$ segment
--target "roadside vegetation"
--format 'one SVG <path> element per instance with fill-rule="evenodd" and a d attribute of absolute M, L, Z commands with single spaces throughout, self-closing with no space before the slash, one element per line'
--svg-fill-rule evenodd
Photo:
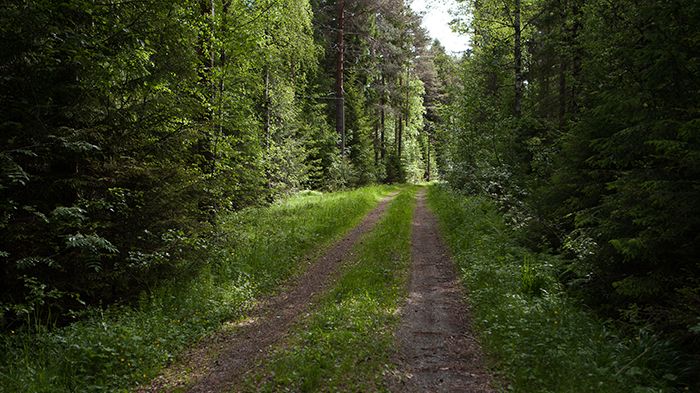
<path fill-rule="evenodd" d="M 601 320 L 567 295 L 556 276 L 560 263 L 558 258 L 547 254 L 535 253 L 518 245 L 513 230 L 508 227 L 492 201 L 484 197 L 465 196 L 437 184 L 429 189 L 429 204 L 438 216 L 443 232 L 468 293 L 468 298 L 473 314 L 473 326 L 499 378 L 501 391 L 553 393 L 580 392 L 671 392 L 674 381 L 681 377 L 677 355 L 668 344 L 642 327 L 632 334 L 620 335 L 616 326 Z"/>
<path fill-rule="evenodd" d="M 36 322 L 34 331 L 10 331 L 0 337 L 0 392 L 70 392 L 119 391 L 154 377 L 161 368 L 175 358 L 177 354 L 207 333 L 217 329 L 224 321 L 243 317 L 256 298 L 273 290 L 291 276 L 302 271 L 312 256 L 359 222 L 393 187 L 373 186 L 352 191 L 326 194 L 315 192 L 302 194 L 267 208 L 248 209 L 222 217 L 217 237 L 201 241 L 204 258 L 203 268 L 192 277 L 178 277 L 149 292 L 143 292 L 137 304 L 92 308 L 77 322 L 62 328 L 50 328 Z"/>
<path fill-rule="evenodd" d="M 376 227 L 356 248 L 356 256 L 332 290 L 324 296 L 316 310 L 301 321 L 286 344 L 279 348 L 247 381 L 247 390 L 268 392 L 285 391 L 380 391 L 384 383 L 382 375 L 389 369 L 390 359 L 394 346 L 392 333 L 398 321 L 397 310 L 404 298 L 410 260 L 410 244 L 411 224 L 417 187 L 410 187 L 401 193 L 392 203 L 385 216 Z"/>
<path fill-rule="evenodd" d="M 225 320 L 241 316 L 254 300 L 303 268 L 304 257 L 322 248 L 359 220 L 388 188 L 373 187 L 336 195 L 314 194 L 374 185 L 444 180 L 469 199 L 433 187 L 431 194 L 476 305 L 477 325 L 512 389 L 523 391 L 663 391 L 668 386 L 700 392 L 700 31 L 700 0 L 353 0 L 27 0 L 3 2 L 0 8 L 0 356 L 0 391 L 109 391 L 147 379 L 185 347 Z M 412 7 L 432 3 L 452 4 L 449 26 L 470 43 L 464 54 L 446 50 L 423 26 L 423 15 Z M 286 200 L 303 189 L 315 191 Z"/>

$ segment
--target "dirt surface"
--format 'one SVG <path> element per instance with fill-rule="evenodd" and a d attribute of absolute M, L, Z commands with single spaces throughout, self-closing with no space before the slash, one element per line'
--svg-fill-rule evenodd
<path fill-rule="evenodd" d="M 204 392 L 223 392 L 236 391 L 235 387 L 254 364 L 265 356 L 270 347 L 284 338 L 298 317 L 307 311 L 320 294 L 324 292 L 337 277 L 342 264 L 351 259 L 353 246 L 361 239 L 362 235 L 370 231 L 381 218 L 394 194 L 386 198 L 341 240 L 336 243 L 328 250 L 300 276 L 287 285 L 276 295 L 259 304 L 252 312 L 247 320 L 226 327 L 219 332 L 201 342 L 185 356 L 183 361 L 168 368 L 148 386 L 141 387 L 136 392 L 169 392 L 173 391 Z"/>
<path fill-rule="evenodd" d="M 439 235 L 437 221 L 425 204 L 425 191 L 420 191 L 412 226 L 412 264 L 408 300 L 401 312 L 402 320 L 396 334 L 399 352 L 396 361 L 398 369 L 390 382 L 391 390 L 397 392 L 493 392 L 491 378 L 484 365 L 483 355 L 469 328 L 470 314 L 464 299 L 464 292 L 446 248 Z"/>

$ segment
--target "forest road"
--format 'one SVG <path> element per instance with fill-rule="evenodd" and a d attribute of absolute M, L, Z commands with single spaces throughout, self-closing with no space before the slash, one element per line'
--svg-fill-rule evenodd
<path fill-rule="evenodd" d="M 492 379 L 485 367 L 483 354 L 469 327 L 470 313 L 465 301 L 463 288 L 457 277 L 457 273 L 439 233 L 437 220 L 426 205 L 425 190 L 420 190 L 412 225 L 412 263 L 408 299 L 401 312 L 401 321 L 396 333 L 398 352 L 394 360 L 399 369 L 389 377 L 389 386 L 393 392 L 492 392 Z"/>
<path fill-rule="evenodd" d="M 182 391 L 201 393 L 214 393 L 236 391 L 236 387 L 245 377 L 246 373 L 269 352 L 270 347 L 282 340 L 299 317 L 310 309 L 320 294 L 324 293 L 337 278 L 341 267 L 344 263 L 353 259 L 353 249 L 356 243 L 361 242 L 362 236 L 372 230 L 385 212 L 390 202 L 398 193 L 394 193 L 382 200 L 377 207 L 365 216 L 363 221 L 321 255 L 305 272 L 281 289 L 279 293 L 259 303 L 248 319 L 228 329 L 224 329 L 201 342 L 184 356 L 184 360 L 175 364 L 167 369 L 149 385 L 140 387 L 136 392 L 159 392 Z"/>

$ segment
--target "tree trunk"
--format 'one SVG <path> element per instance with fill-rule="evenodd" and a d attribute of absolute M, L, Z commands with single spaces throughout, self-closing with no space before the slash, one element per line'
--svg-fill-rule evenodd
<path fill-rule="evenodd" d="M 344 39 L 345 17 L 345 0 L 338 0 L 338 48 L 336 76 L 336 130 L 340 138 L 340 147 L 341 155 L 345 156 L 345 142 L 346 138 L 345 131 L 345 119 L 344 96 L 344 54 L 345 50 Z"/>
<path fill-rule="evenodd" d="M 403 122 L 404 117 L 403 110 L 404 105 L 399 105 L 397 116 L 398 124 L 396 138 L 396 149 L 397 157 L 400 163 L 402 148 Z M 403 86 L 403 82 L 401 77 L 399 77 L 399 91 Z"/>
<path fill-rule="evenodd" d="M 211 88 L 210 95 L 211 117 L 212 121 L 211 130 L 211 148 L 210 173 L 214 173 L 216 168 L 217 144 L 217 132 L 219 120 L 214 109 L 218 106 L 217 103 L 218 84 L 214 77 L 214 72 L 216 64 L 216 54 L 214 48 L 214 43 L 210 41 L 210 62 Z M 216 17 L 215 4 L 214 0 L 211 0 L 210 5 L 211 29 L 211 36 L 216 37 Z"/>
<path fill-rule="evenodd" d="M 430 138 L 428 135 L 427 140 L 427 162 L 426 181 L 430 182 L 431 178 L 431 164 L 430 157 L 431 147 Z"/>
<path fill-rule="evenodd" d="M 514 52 L 515 74 L 515 88 L 514 111 L 515 118 L 520 118 L 522 114 L 523 79 L 522 74 L 522 63 L 521 22 L 521 0 L 515 0 L 514 21 Z"/>
<path fill-rule="evenodd" d="M 402 152 L 402 141 L 403 129 L 404 125 L 402 116 L 398 116 L 398 130 L 396 140 L 397 138 L 397 156 L 400 160 Z"/>
<path fill-rule="evenodd" d="M 406 75 L 406 80 L 405 87 L 406 91 L 404 107 L 405 107 L 404 115 L 405 117 L 405 123 L 406 127 L 408 127 L 410 116 L 410 65 L 407 66 Z"/>
<path fill-rule="evenodd" d="M 560 55 L 559 74 L 559 84 L 558 101 L 559 99 L 558 121 L 560 130 L 563 130 L 565 125 L 566 119 L 567 97 L 566 69 L 567 67 L 565 55 Z"/>
<path fill-rule="evenodd" d="M 558 117 L 559 127 L 562 131 L 565 127 L 568 97 L 566 75 L 568 59 L 567 60 L 568 50 L 562 50 L 559 61 L 560 61 L 559 68 L 559 87 L 558 98 L 559 104 Z M 562 0 L 559 2 L 560 12 L 560 31 L 564 42 L 568 43 L 568 33 L 566 27 L 568 11 L 567 10 L 567 0 Z"/>
<path fill-rule="evenodd" d="M 207 98 L 209 108 L 205 113 L 203 117 L 203 130 L 202 135 L 198 143 L 198 149 L 203 158 L 201 165 L 202 171 L 206 173 L 213 173 L 216 167 L 215 146 L 215 138 L 217 129 L 216 108 L 216 96 L 219 83 L 214 77 L 215 57 L 215 53 L 212 38 L 215 33 L 215 3 L 211 0 L 200 0 L 199 4 L 201 14 L 204 19 L 209 19 L 208 22 L 209 31 L 204 26 L 200 32 L 199 43 L 197 51 L 201 64 L 200 81 L 203 95 Z"/>
<path fill-rule="evenodd" d="M 380 124 L 381 122 L 380 131 L 380 156 L 383 161 L 386 155 L 385 133 L 386 99 L 386 84 L 385 77 L 382 73 L 382 81 L 381 102 L 380 100 L 381 105 Z"/>
<path fill-rule="evenodd" d="M 218 89 L 216 90 L 217 102 L 217 112 L 216 116 L 217 120 L 216 132 L 214 139 L 214 156 L 217 161 L 219 157 L 219 144 L 222 139 L 224 134 L 223 127 L 223 116 L 224 96 L 225 86 L 224 71 L 228 60 L 225 48 L 222 46 L 219 58 L 219 66 L 221 70 L 218 83 Z M 227 28 L 228 24 L 227 19 L 230 1 L 222 1 L 220 34 L 224 38 L 228 33 Z M 212 9 L 213 27 L 215 23 L 215 8 L 213 0 L 212 2 Z M 212 60 L 212 69 L 215 65 L 214 60 Z M 211 59 L 215 59 L 214 53 Z"/>
<path fill-rule="evenodd" d="M 570 112 L 576 115 L 579 111 L 578 94 L 580 79 L 582 68 L 582 62 L 581 49 L 579 43 L 579 35 L 582 28 L 582 13 L 580 4 L 581 0 L 573 0 L 572 5 L 572 14 L 573 22 L 570 39 L 570 47 L 572 51 L 572 83 L 570 103 L 571 107 Z"/>
<path fill-rule="evenodd" d="M 374 163 L 376 167 L 379 163 L 379 124 L 375 124 L 373 136 L 373 143 L 374 159 Z"/>
<path fill-rule="evenodd" d="M 267 150 L 269 150 L 271 143 L 271 114 L 270 81 L 270 75 L 269 62 L 266 58 L 266 63 L 264 69 L 265 73 L 264 88 L 264 105 L 265 117 L 264 126 L 265 148 Z"/>

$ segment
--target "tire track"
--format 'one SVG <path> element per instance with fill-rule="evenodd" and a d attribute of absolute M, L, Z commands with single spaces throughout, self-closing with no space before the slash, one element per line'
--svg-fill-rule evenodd
<path fill-rule="evenodd" d="M 208 393 L 234 391 L 237 383 L 243 380 L 243 375 L 269 352 L 270 347 L 282 340 L 299 317 L 309 310 L 320 294 L 327 290 L 337 277 L 341 266 L 352 258 L 352 251 L 356 243 L 376 225 L 397 193 L 395 193 L 382 200 L 376 208 L 365 216 L 362 222 L 332 246 L 311 265 L 305 272 L 283 288 L 279 293 L 261 302 L 251 313 L 249 318 L 230 329 L 223 330 L 204 340 L 185 356 L 185 360 L 170 367 L 160 376 L 152 381 L 150 385 L 140 388 L 136 392 L 157 392 L 186 391 L 194 393 Z"/>
<path fill-rule="evenodd" d="M 469 311 L 464 301 L 464 293 L 447 250 L 439 235 L 437 220 L 427 207 L 425 200 L 425 189 L 418 194 L 412 229 L 412 265 L 407 304 L 402 311 L 402 319 L 396 334 L 399 352 L 396 360 L 398 372 L 394 374 L 390 383 L 391 390 L 397 392 L 493 392 L 491 385 L 492 378 L 486 370 L 480 346 L 469 330 Z"/>

